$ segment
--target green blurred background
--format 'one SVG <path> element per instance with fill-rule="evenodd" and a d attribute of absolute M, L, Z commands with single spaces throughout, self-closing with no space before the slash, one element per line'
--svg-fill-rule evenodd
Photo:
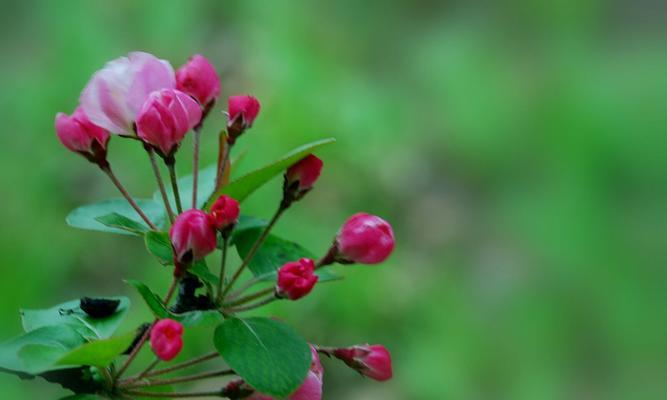
<path fill-rule="evenodd" d="M 249 151 L 239 173 L 261 165 L 306 142 L 334 135 L 339 141 L 319 153 L 326 165 L 318 187 L 278 224 L 276 231 L 322 253 L 345 217 L 360 210 L 382 215 L 394 225 L 397 239 L 396 253 L 383 266 L 339 266 L 347 280 L 319 286 L 308 299 L 267 310 L 295 325 L 309 340 L 323 344 L 385 343 L 394 355 L 395 380 L 382 384 L 363 379 L 334 361 L 325 360 L 325 399 L 663 399 L 667 397 L 667 329 L 666 310 L 667 148 L 667 49 L 664 32 L 665 6 L 653 1 L 518 1 L 481 3 L 428 0 L 404 1 L 5 1 L 0 16 L 0 119 L 4 124 L 0 138 L 0 221 L 0 338 L 20 333 L 18 307 L 43 307 L 83 295 L 130 294 L 135 304 L 125 330 L 148 318 L 148 311 L 121 279 L 140 278 L 161 292 L 170 278 L 132 238 L 76 230 L 64 224 L 64 217 L 75 206 L 117 195 L 104 176 L 82 159 L 65 151 L 55 139 L 53 120 L 56 111 L 71 111 L 91 74 L 109 60 L 135 50 L 149 51 L 179 67 L 192 53 L 203 53 L 222 71 L 223 95 L 253 93 L 264 106 L 255 127 L 237 146 Z M 119 175 L 135 195 L 148 197 L 153 189 L 148 161 L 135 143 L 113 139 L 110 157 Z M 4 399 L 54 399 L 67 393 L 40 380 L 26 382 L 2 374 L 0 382 Z M 244 212 L 269 218 L 279 198 L 280 180 L 276 180 L 244 203 Z M 215 160 L 214 134 L 224 120 L 218 111 L 205 126 L 203 165 Z M 185 352 L 198 355 L 211 347 L 204 332 L 190 332 Z M 189 151 L 182 151 L 180 173 L 189 173 Z"/>

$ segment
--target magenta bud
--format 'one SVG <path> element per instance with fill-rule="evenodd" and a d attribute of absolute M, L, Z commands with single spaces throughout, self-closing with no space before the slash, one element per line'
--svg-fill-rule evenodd
<path fill-rule="evenodd" d="M 179 215 L 174 222 L 169 232 L 170 237 L 174 251 L 175 259 L 178 266 L 186 267 L 194 261 L 198 261 L 216 249 L 216 231 L 214 227 L 210 216 L 201 210 L 191 209 Z"/>
<path fill-rule="evenodd" d="M 237 137 L 241 135 L 244 131 L 252 126 L 260 110 L 260 103 L 255 97 L 248 95 L 242 95 L 240 96 L 230 96 L 228 102 L 228 124 L 227 124 L 230 143 L 234 143 Z"/>
<path fill-rule="evenodd" d="M 220 84 L 220 80 L 215 69 L 208 59 L 198 54 L 190 57 L 189 61 L 176 71 L 176 85 L 177 89 L 188 94 L 196 99 L 200 103 L 202 107 L 205 107 L 219 96 L 221 88 Z"/>
<path fill-rule="evenodd" d="M 187 132 L 200 122 L 202 114 L 201 107 L 188 95 L 180 91 L 172 89 L 164 89 L 150 94 L 140 111 L 136 123 L 138 136 L 146 143 L 152 146 L 160 154 L 164 157 L 172 156 Z"/>
<path fill-rule="evenodd" d="M 383 262 L 392 252 L 395 244 L 393 231 L 391 225 L 380 217 L 364 213 L 357 213 L 348 219 L 341 228 L 336 238 L 337 254 L 337 260 L 345 262 L 353 262 L 367 264 L 375 264 Z"/>
<path fill-rule="evenodd" d="M 278 270 L 278 274 L 276 292 L 279 297 L 295 300 L 302 298 L 311 292 L 318 280 L 318 276 L 314 274 L 314 263 L 312 259 L 302 258 L 301 260 L 286 263 Z"/>
<path fill-rule="evenodd" d="M 176 357 L 180 352 L 183 346 L 183 341 L 182 337 L 183 331 L 183 326 L 177 321 L 169 319 L 162 319 L 155 324 L 152 329 L 150 335 L 150 342 L 151 348 L 157 357 L 164 361 L 169 361 Z"/>
<path fill-rule="evenodd" d="M 334 349 L 334 356 L 345 362 L 348 366 L 354 369 L 363 375 L 379 381 L 385 381 L 390 379 L 393 375 L 391 357 L 387 349 L 381 345 L 358 345 L 346 348 Z"/>
<path fill-rule="evenodd" d="M 240 212 L 239 203 L 231 197 L 226 195 L 222 195 L 214 202 L 211 208 L 210 215 L 212 217 L 213 225 L 217 230 L 222 231 L 231 226 L 237 223 Z"/>
<path fill-rule="evenodd" d="M 74 152 L 81 154 L 92 162 L 98 163 L 105 162 L 107 147 L 110 136 L 109 132 L 91 122 L 80 107 L 76 107 L 78 108 L 69 116 L 63 113 L 57 113 L 55 120 L 55 127 L 57 135 L 62 144 L 68 149 Z"/>
<path fill-rule="evenodd" d="M 314 155 L 310 154 L 288 168 L 285 175 L 286 186 L 301 193 L 305 192 L 311 189 L 319 177 L 323 166 L 323 161 Z"/>

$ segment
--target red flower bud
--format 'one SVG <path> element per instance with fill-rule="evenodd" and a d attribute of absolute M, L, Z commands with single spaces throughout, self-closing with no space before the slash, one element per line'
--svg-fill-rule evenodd
<path fill-rule="evenodd" d="M 204 107 L 220 95 L 220 81 L 215 69 L 209 61 L 203 56 L 198 54 L 191 57 L 188 62 L 176 71 L 176 85 L 177 89 L 190 95 L 196 99 Z"/>
<path fill-rule="evenodd" d="M 76 107 L 78 108 L 69 116 L 63 113 L 57 113 L 55 120 L 55 126 L 57 135 L 62 144 L 68 149 L 81 155 L 94 162 L 100 161 L 106 159 L 106 150 L 110 136 L 109 132 L 91 122 L 80 107 Z"/>
<path fill-rule="evenodd" d="M 389 223 L 379 217 L 364 213 L 357 213 L 348 219 L 341 228 L 336 238 L 336 244 L 338 251 L 338 258 L 342 261 L 355 262 L 367 264 L 376 264 L 385 260 L 392 253 L 394 246 L 394 236 L 393 231 Z"/>
<path fill-rule="evenodd" d="M 169 233 L 177 263 L 183 265 L 187 265 L 194 261 L 198 261 L 216 249 L 216 232 L 210 216 L 201 210 L 191 209 L 179 215 L 176 219 Z"/>
<path fill-rule="evenodd" d="M 303 258 L 294 262 L 289 262 L 284 265 L 278 270 L 277 289 L 277 293 L 279 297 L 285 297 L 291 300 L 296 300 L 308 294 L 312 289 L 318 280 L 318 276 L 314 275 L 314 264 L 313 260 Z"/>
<path fill-rule="evenodd" d="M 183 335 L 183 327 L 179 322 L 169 319 L 162 319 L 155 324 L 150 333 L 150 344 L 153 351 L 157 357 L 164 361 L 169 361 L 176 357 L 180 352 L 183 346 L 182 333 Z"/>
<path fill-rule="evenodd" d="M 153 147 L 163 156 L 170 156 L 175 151 L 187 132 L 195 126 L 201 120 L 202 112 L 200 105 L 188 95 L 180 91 L 171 89 L 163 89 L 159 91 L 152 92 L 144 103 L 138 115 L 136 123 L 138 136 Z"/>
<path fill-rule="evenodd" d="M 366 344 L 354 346 L 347 348 L 340 348 L 333 351 L 334 356 L 345 362 L 349 366 L 363 375 L 379 381 L 385 381 L 391 379 L 393 374 L 392 369 L 391 356 L 387 349 L 381 345 L 370 345 Z"/>
<path fill-rule="evenodd" d="M 247 129 L 252 126 L 260 110 L 260 103 L 255 97 L 248 95 L 242 95 L 240 96 L 230 96 L 228 102 L 228 132 L 229 136 L 228 140 L 232 143 Z"/>
<path fill-rule="evenodd" d="M 322 160 L 315 156 L 310 154 L 293 165 L 287 170 L 285 175 L 286 183 L 286 187 L 289 188 L 293 185 L 297 185 L 295 189 L 298 192 L 302 193 L 311 189 L 320 175 L 323 165 Z"/>
<path fill-rule="evenodd" d="M 222 194 L 214 203 L 211 208 L 210 214 L 212 218 L 214 227 L 219 230 L 223 230 L 228 227 L 235 224 L 238 220 L 240 211 L 239 204 L 236 200 L 231 197 Z"/>

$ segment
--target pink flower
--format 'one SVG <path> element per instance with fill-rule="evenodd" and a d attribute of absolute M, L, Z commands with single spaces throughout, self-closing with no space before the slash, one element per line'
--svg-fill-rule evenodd
<path fill-rule="evenodd" d="M 232 143 L 247 129 L 252 126 L 260 110 L 260 103 L 255 97 L 248 95 L 243 95 L 241 96 L 230 96 L 228 102 L 228 132 L 229 136 L 228 141 Z"/>
<path fill-rule="evenodd" d="M 215 69 L 207 59 L 201 55 L 198 54 L 191 57 L 188 62 L 176 71 L 176 88 L 194 97 L 204 107 L 220 95 L 220 81 Z"/>
<path fill-rule="evenodd" d="M 310 369 L 303 384 L 294 392 L 288 397 L 288 400 L 321 400 L 322 396 L 323 374 L 323 370 L 316 350 L 311 346 L 312 357 L 313 357 Z M 273 400 L 272 397 L 255 392 L 251 396 L 246 398 L 248 400 Z"/>
<path fill-rule="evenodd" d="M 366 376 L 379 381 L 385 381 L 391 379 L 393 374 L 392 369 L 391 356 L 387 349 L 381 345 L 370 345 L 366 344 L 354 346 L 347 348 L 339 348 L 334 351 L 334 356 L 344 361 L 347 365 L 356 370 L 360 373 Z"/>
<path fill-rule="evenodd" d="M 164 89 L 151 93 L 143 105 L 138 115 L 136 123 L 138 135 L 142 140 L 155 148 L 161 155 L 166 156 L 172 155 L 177 149 L 185 134 L 200 121 L 202 114 L 201 108 L 193 98 L 180 91 L 172 89 Z"/>
<path fill-rule="evenodd" d="M 345 261 L 362 263 L 367 264 L 376 264 L 385 260 L 392 253 L 394 246 L 394 236 L 393 231 L 389 223 L 379 217 L 364 213 L 357 213 L 348 219 L 341 228 L 337 236 L 336 241 L 338 249 L 338 257 Z"/>
<path fill-rule="evenodd" d="M 107 131 L 100 127 L 93 124 L 87 117 L 81 108 L 77 107 L 70 117 L 63 113 L 57 113 L 55 120 L 55 126 L 57 135 L 62 144 L 68 149 L 81 154 L 90 160 L 104 160 L 106 157 L 106 151 L 110 135 Z"/>
<path fill-rule="evenodd" d="M 155 324 L 152 329 L 150 335 L 150 344 L 153 351 L 157 357 L 164 361 L 169 361 L 176 357 L 180 352 L 183 346 L 182 333 L 183 335 L 183 327 L 179 322 L 169 319 L 162 319 Z"/>
<path fill-rule="evenodd" d="M 198 261 L 216 249 L 216 232 L 212 223 L 210 216 L 201 210 L 191 209 L 179 215 L 175 221 L 169 232 L 172 245 L 174 249 L 176 261 L 183 265 L 187 265 L 194 261 Z"/>
<path fill-rule="evenodd" d="M 298 192 L 305 192 L 310 190 L 320 175 L 323 165 L 322 160 L 315 156 L 310 154 L 293 165 L 288 169 L 285 175 L 286 181 L 286 187 L 290 187 L 293 185 L 297 185 L 295 189 Z"/>
<path fill-rule="evenodd" d="M 318 276 L 314 275 L 314 263 L 312 259 L 303 258 L 294 262 L 289 262 L 284 265 L 278 270 L 277 287 L 277 293 L 279 297 L 285 297 L 291 300 L 296 300 L 309 294 L 318 280 Z"/>
<path fill-rule="evenodd" d="M 133 136 L 133 124 L 139 111 L 149 94 L 154 91 L 166 88 L 174 88 L 176 83 L 173 69 L 167 61 L 161 60 L 150 54 L 142 52 L 134 52 L 125 57 L 121 57 L 107 63 L 104 68 L 96 72 L 83 90 L 80 99 L 83 110 L 92 122 L 115 134 Z"/>
<path fill-rule="evenodd" d="M 214 202 L 211 208 L 210 214 L 212 218 L 215 228 L 219 230 L 223 230 L 228 227 L 235 224 L 238 220 L 240 211 L 239 204 L 236 200 L 231 197 L 224 195 L 222 195 Z"/>

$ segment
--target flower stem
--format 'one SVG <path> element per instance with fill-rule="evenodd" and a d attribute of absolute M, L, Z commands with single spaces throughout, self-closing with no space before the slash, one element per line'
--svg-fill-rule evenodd
<path fill-rule="evenodd" d="M 148 154 L 154 174 L 156 178 L 160 193 L 169 217 L 170 222 L 173 223 L 175 218 L 175 216 L 168 198 L 160 170 L 157 161 L 154 150 L 148 145 L 144 145 L 145 148 Z"/>
<path fill-rule="evenodd" d="M 223 130 L 220 134 L 219 139 L 219 148 L 217 166 L 217 170 L 215 184 L 215 192 L 222 186 L 226 166 L 230 156 L 232 144 L 227 141 L 227 136 Z"/>
<path fill-rule="evenodd" d="M 330 265 L 334 263 L 336 259 L 338 252 L 338 247 L 335 241 L 334 242 L 325 255 L 315 262 L 315 268 L 316 270 L 324 266 Z"/>
<path fill-rule="evenodd" d="M 274 295 L 272 295 L 272 296 L 265 299 L 256 303 L 240 307 L 232 308 L 224 310 L 227 312 L 234 313 L 235 313 L 252 310 L 253 309 L 258 308 L 279 299 Z"/>
<path fill-rule="evenodd" d="M 248 289 L 261 281 L 258 277 L 254 277 L 250 279 L 249 279 L 243 283 L 244 284 L 235 291 L 231 293 L 225 298 L 231 301 L 238 297 L 242 294 Z"/>
<path fill-rule="evenodd" d="M 220 271 L 218 284 L 217 291 L 216 304 L 220 304 L 223 296 L 222 289 L 225 278 L 226 272 L 226 261 L 228 249 L 228 245 L 229 239 L 227 235 L 223 235 L 223 246 L 222 251 Z"/>
<path fill-rule="evenodd" d="M 174 195 L 177 211 L 180 215 L 183 211 L 181 203 L 180 194 L 178 187 L 177 177 L 175 167 L 175 159 L 172 155 L 171 157 L 165 158 L 165 163 L 167 166 L 169 171 L 172 188 Z"/>
<path fill-rule="evenodd" d="M 193 146 L 193 177 L 192 200 L 192 208 L 194 209 L 198 207 L 197 200 L 197 196 L 199 168 L 200 147 L 201 127 L 202 129 L 201 123 L 194 127 Z"/>
<path fill-rule="evenodd" d="M 130 390 L 128 390 L 123 393 L 134 396 L 140 397 L 171 398 L 184 398 L 207 397 L 227 397 L 223 395 L 221 390 L 216 391 L 200 392 L 178 393 L 165 393 L 149 392 Z"/>
<path fill-rule="evenodd" d="M 143 378 L 158 365 L 161 361 L 158 357 L 153 362 L 146 367 L 139 375 L 132 377 L 129 378 L 123 382 L 122 381 L 123 386 L 125 384 L 129 384 Z"/>
<path fill-rule="evenodd" d="M 244 304 L 256 299 L 257 299 L 267 294 L 271 293 L 275 291 L 275 287 L 270 287 L 256 292 L 247 296 L 227 304 L 225 304 L 225 306 L 230 307 L 232 307 Z"/>
<path fill-rule="evenodd" d="M 230 369 L 223 370 L 203 373 L 180 377 L 165 379 L 159 379 L 151 380 L 144 382 L 138 382 L 127 385 L 132 388 L 137 388 L 157 386 L 195 381 L 230 375 L 234 374 L 234 371 Z"/>
<path fill-rule="evenodd" d="M 153 327 L 158 320 L 157 317 L 151 325 L 145 332 L 138 343 L 132 351 L 128 357 L 125 362 L 116 374 L 116 380 L 124 373 L 134 360 L 140 351 L 147 340 Z M 169 302 L 172 298 L 179 281 L 178 277 L 174 277 L 166 295 L 163 302 L 165 307 L 168 306 Z"/>
<path fill-rule="evenodd" d="M 223 293 L 223 296 L 228 293 L 240 276 L 243 271 L 247 266 L 254 256 L 257 251 L 261 246 L 271 230 L 277 221 L 283 213 L 287 208 L 281 202 L 281 204 L 269 223 L 265 228 L 261 235 L 255 242 L 252 247 L 226 287 Z"/>
<path fill-rule="evenodd" d="M 121 183 L 117 178 L 111 169 L 110 165 L 105 165 L 100 167 L 102 171 L 106 173 L 113 183 L 132 207 L 142 219 L 152 230 L 157 230 L 157 228 L 149 219 L 130 195 Z"/>
<path fill-rule="evenodd" d="M 205 355 L 194 358 L 188 361 L 183 362 L 179 364 L 174 365 L 170 367 L 151 372 L 144 375 L 144 377 L 150 377 L 157 376 L 169 373 L 178 370 L 190 367 L 199 363 L 205 362 L 213 359 L 219 357 L 219 353 L 213 352 Z"/>

